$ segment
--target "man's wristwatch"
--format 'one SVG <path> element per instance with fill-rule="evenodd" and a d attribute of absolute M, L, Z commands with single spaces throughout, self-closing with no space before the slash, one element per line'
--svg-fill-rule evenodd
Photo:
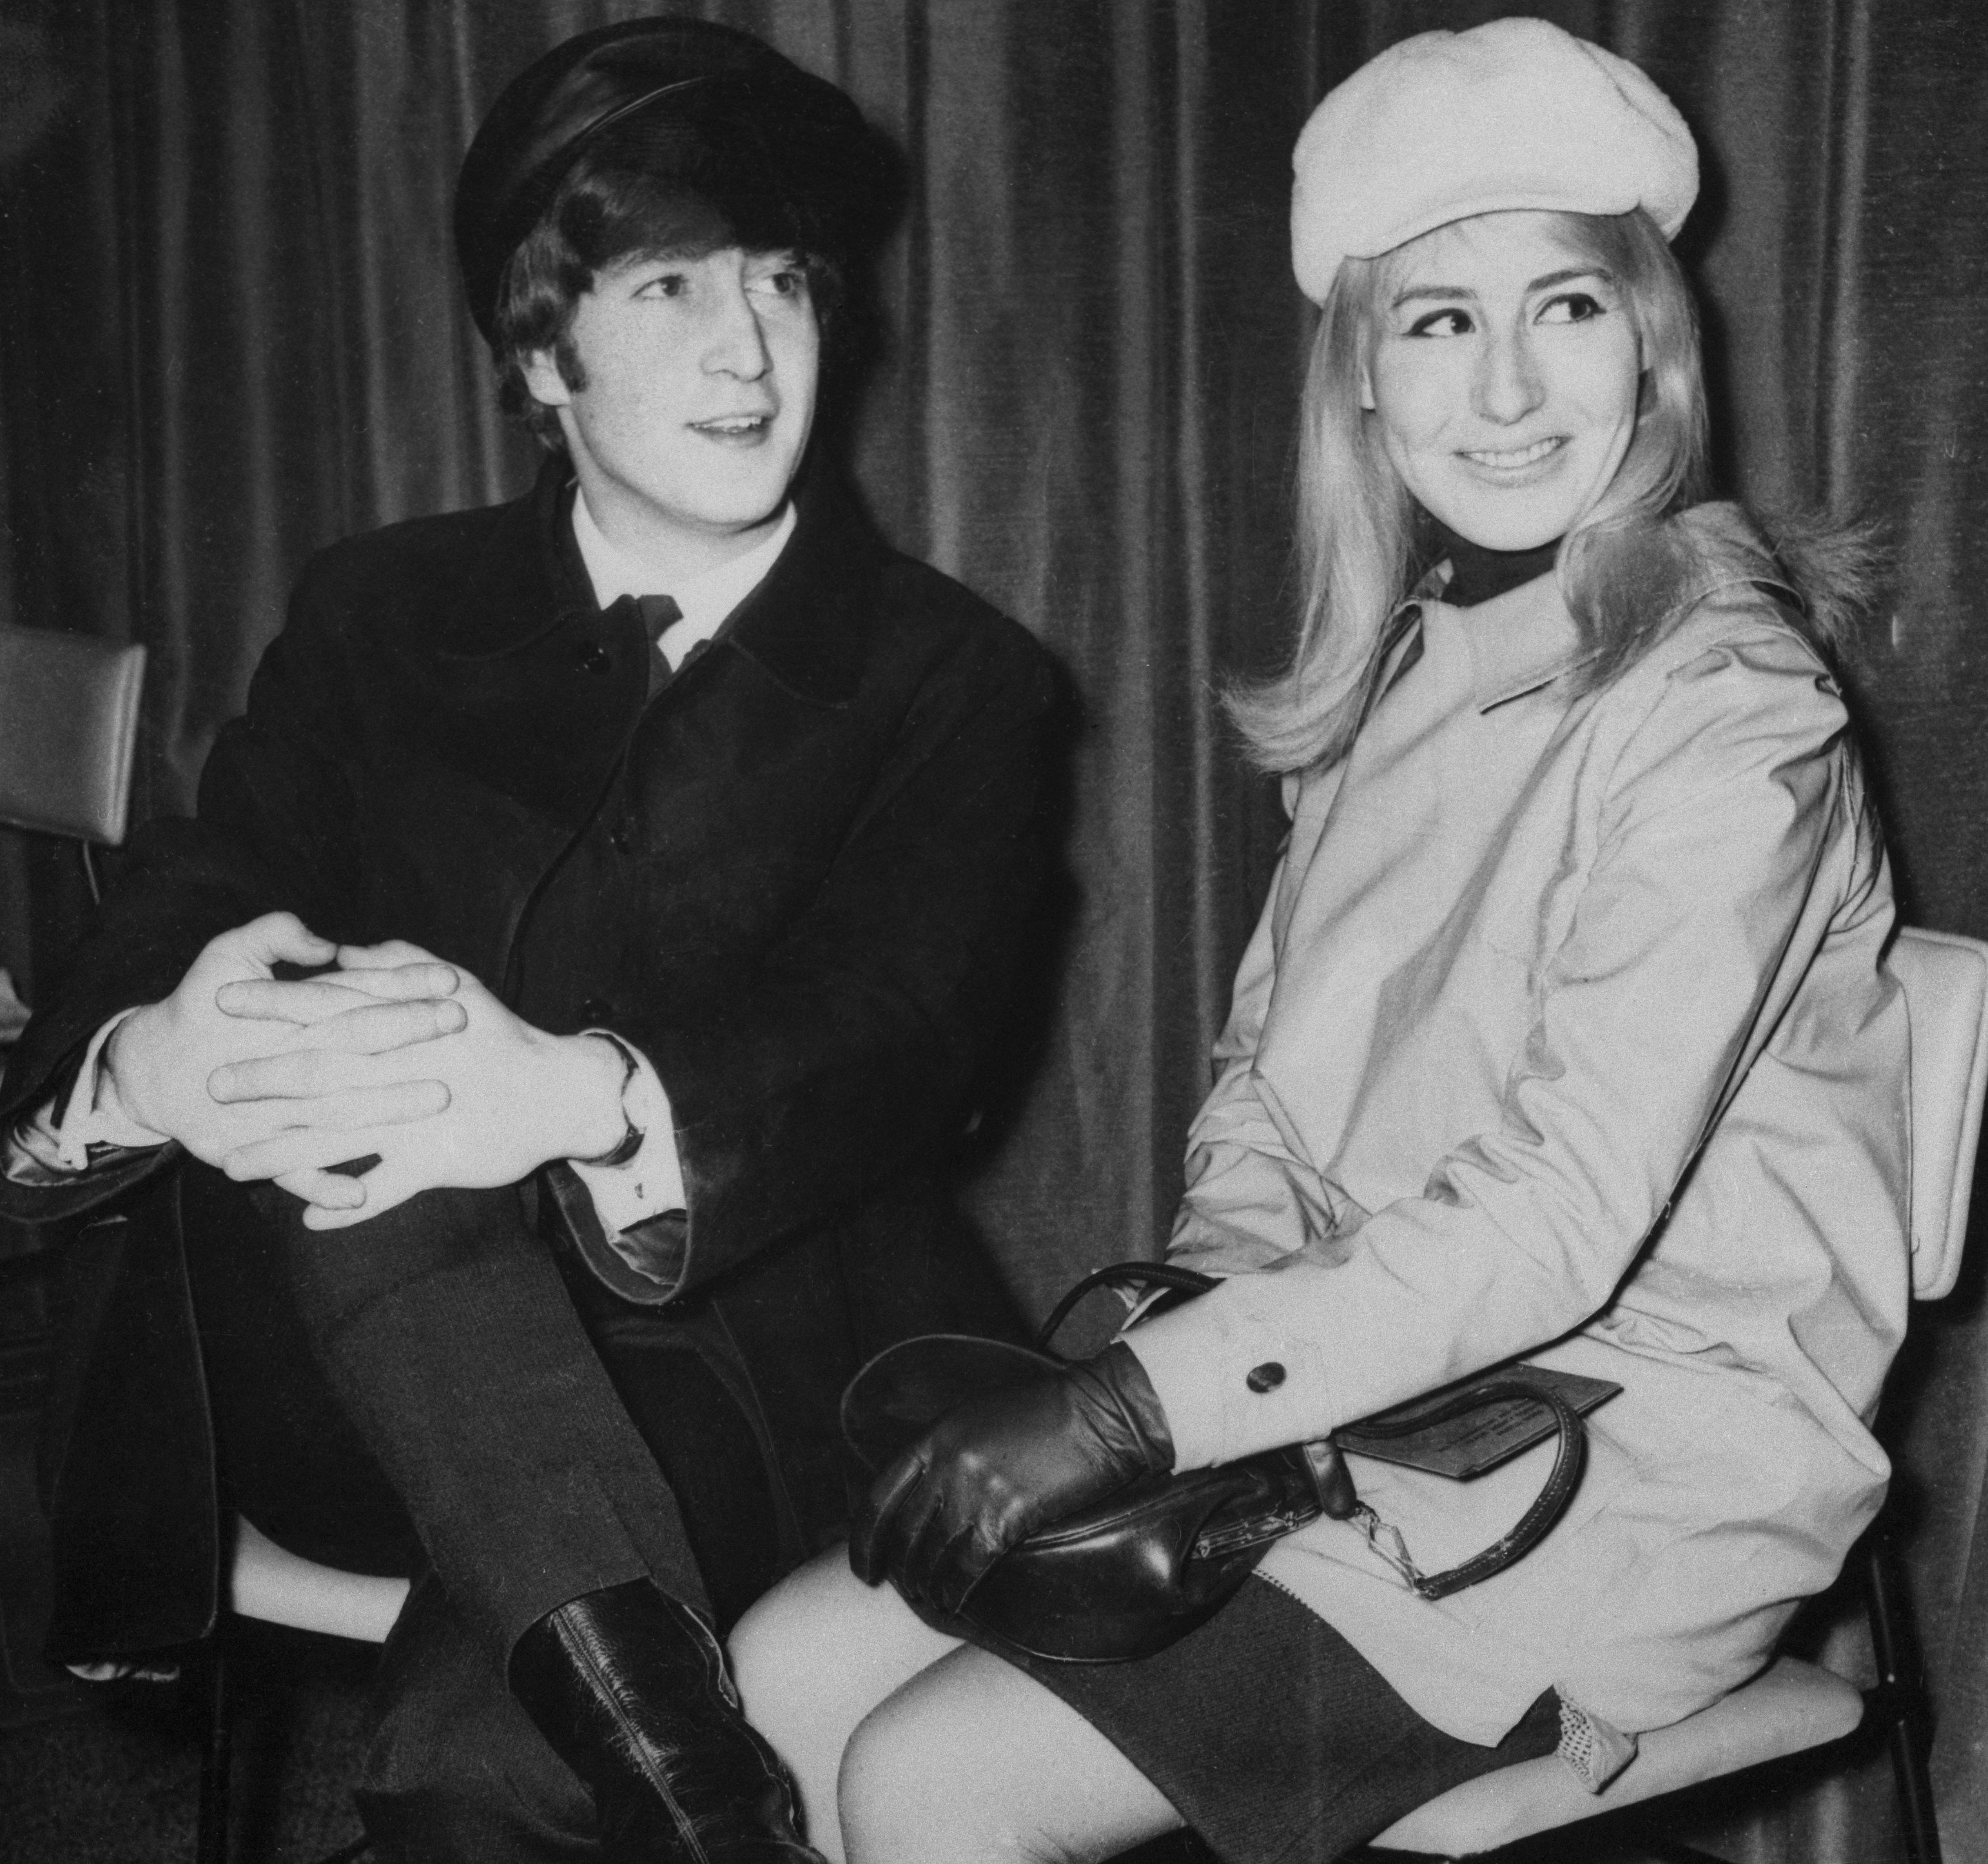
<path fill-rule="evenodd" d="M 636 1052 L 619 1037 L 607 1030 L 594 1029 L 580 1033 L 602 1038 L 613 1044 L 624 1059 L 624 1071 L 620 1087 L 624 1130 L 620 1139 L 607 1152 L 592 1158 L 574 1159 L 570 1162 L 591 1166 L 614 1167 L 625 1165 L 635 1157 L 645 1138 L 644 1130 L 636 1125 L 627 1109 L 627 1091 L 637 1074 L 640 1064 Z"/>

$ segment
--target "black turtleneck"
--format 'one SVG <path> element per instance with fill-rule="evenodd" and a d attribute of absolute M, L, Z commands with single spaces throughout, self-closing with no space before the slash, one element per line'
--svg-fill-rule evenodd
<path fill-rule="evenodd" d="M 1558 538 L 1530 550 L 1509 551 L 1492 550 L 1472 542 L 1437 521 L 1435 526 L 1442 555 L 1448 557 L 1454 573 L 1441 599 L 1449 604 L 1466 607 L 1486 601 L 1543 575 L 1552 568 L 1561 540 Z"/>

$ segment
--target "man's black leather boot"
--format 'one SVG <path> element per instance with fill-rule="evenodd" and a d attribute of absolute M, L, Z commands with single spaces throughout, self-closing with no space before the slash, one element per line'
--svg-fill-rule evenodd
<path fill-rule="evenodd" d="M 770 1747 L 744 1720 L 715 1636 L 695 1613 L 647 1581 L 634 1581 L 582 1595 L 529 1627 L 516 1644 L 509 1665 L 509 1687 L 553 1747 L 592 1790 L 604 1857 L 611 1864 L 823 1864 L 819 1854 L 800 1840 L 791 1788 Z"/>

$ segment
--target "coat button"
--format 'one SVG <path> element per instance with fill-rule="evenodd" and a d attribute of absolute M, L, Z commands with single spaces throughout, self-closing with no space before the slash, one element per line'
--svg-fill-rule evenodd
<path fill-rule="evenodd" d="M 584 643 L 576 650 L 575 658 L 576 665 L 582 670 L 593 674 L 604 675 L 611 672 L 613 665 L 612 656 L 605 648 L 597 643 Z"/>
<path fill-rule="evenodd" d="M 580 1007 L 580 1018 L 583 1027 L 596 1027 L 613 1023 L 616 1016 L 615 1006 L 605 1000 L 590 998 L 583 1002 Z"/>
<path fill-rule="evenodd" d="M 617 823 L 610 831 L 609 838 L 611 846 L 617 852 L 625 855 L 629 853 L 632 844 L 632 831 L 629 824 L 625 820 Z"/>
<path fill-rule="evenodd" d="M 1253 1393 L 1264 1394 L 1276 1389 L 1283 1383 L 1286 1376 L 1286 1368 L 1281 1363 L 1273 1361 L 1263 1363 L 1252 1368 L 1246 1375 L 1246 1382 Z"/>

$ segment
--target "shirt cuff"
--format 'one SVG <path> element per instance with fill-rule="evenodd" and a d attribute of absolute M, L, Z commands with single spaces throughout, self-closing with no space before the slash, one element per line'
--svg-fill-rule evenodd
<path fill-rule="evenodd" d="M 93 1148 L 153 1148 L 168 1143 L 168 1138 L 141 1125 L 126 1112 L 103 1056 L 111 1036 L 140 1006 L 134 1006 L 109 1019 L 93 1036 L 63 1114 L 59 1128 L 61 1159 L 66 1169 L 86 1170 Z"/>
<path fill-rule="evenodd" d="M 135 1006 L 110 1018 L 97 1030 L 86 1050 L 70 1090 L 59 1106 L 53 1095 L 6 1134 L 3 1160 L 5 1175 L 12 1182 L 42 1186 L 88 1172 L 93 1153 L 114 1149 L 150 1149 L 167 1144 L 167 1138 L 141 1125 L 126 1113 L 102 1057 L 112 1033 L 139 1007 Z"/>
<path fill-rule="evenodd" d="M 656 1215 L 685 1208 L 686 1199 L 670 1104 L 665 1091 L 647 1057 L 615 1038 L 634 1057 L 637 1066 L 624 1088 L 623 1105 L 627 1119 L 643 1134 L 641 1143 L 632 1157 L 620 1165 L 608 1165 L 571 1161 L 572 1168 L 588 1192 L 604 1230 L 611 1236 Z M 587 1030 L 584 1033 L 609 1034 L 606 1030 Z"/>

